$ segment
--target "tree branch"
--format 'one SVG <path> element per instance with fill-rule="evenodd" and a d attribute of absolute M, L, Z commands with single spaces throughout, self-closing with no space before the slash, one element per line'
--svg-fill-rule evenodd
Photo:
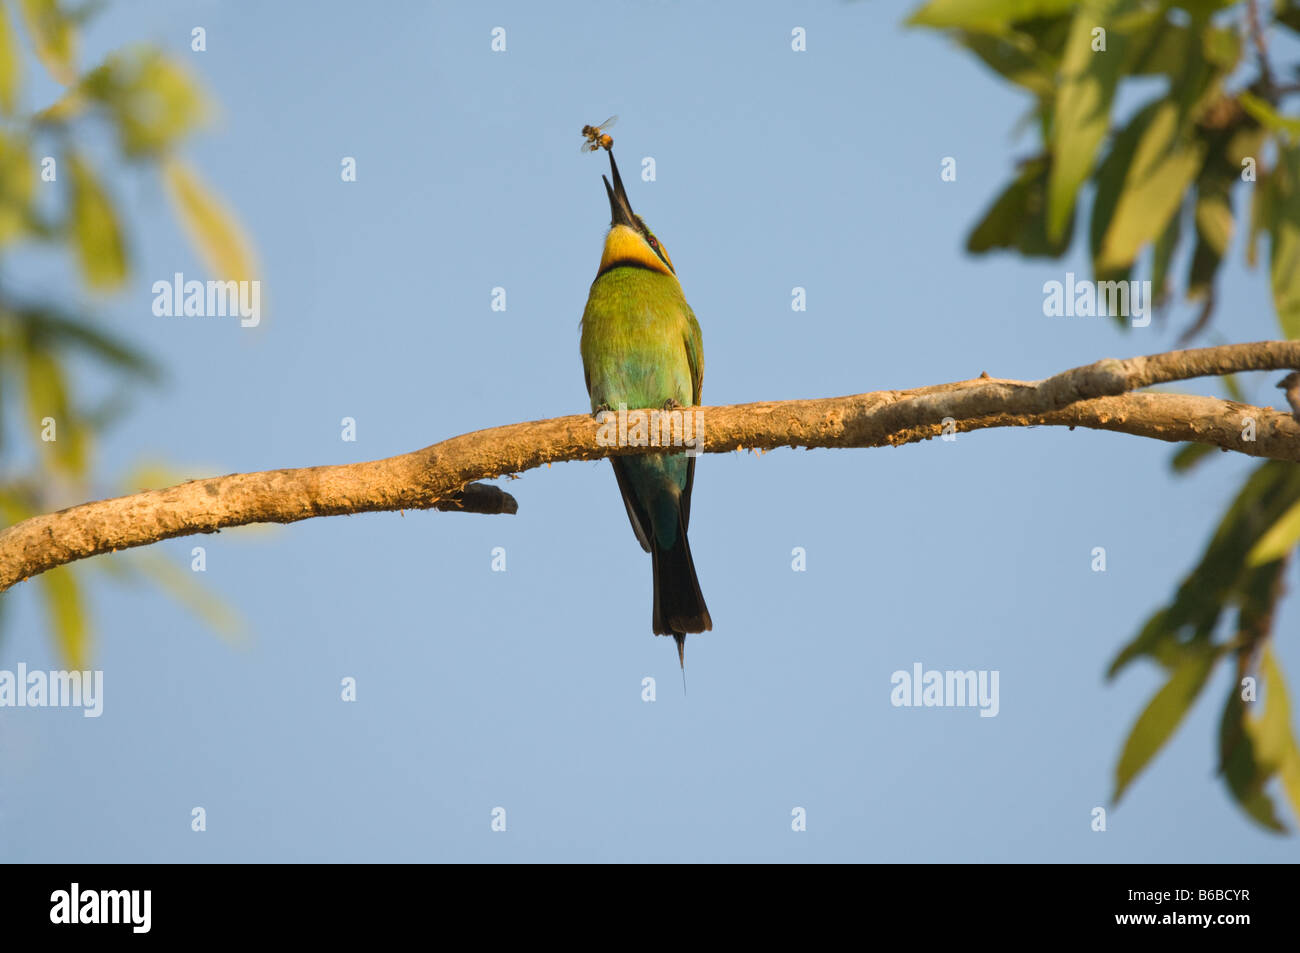
<path fill-rule="evenodd" d="M 704 450 L 897 446 L 954 431 L 1045 425 L 1111 430 L 1164 440 L 1200 442 L 1258 457 L 1300 462 L 1300 425 L 1291 414 L 1209 397 L 1169 393 L 1129 393 L 1140 388 L 1187 379 L 1248 371 L 1300 369 L 1300 342 L 1260 342 L 1173 352 L 1124 360 L 1107 359 L 1035 382 L 982 378 L 903 391 L 881 391 L 846 397 L 692 408 L 704 425 Z M 26 520 L 0 531 L 0 591 L 51 568 L 83 558 L 171 538 L 257 522 L 288 523 L 312 517 L 408 509 L 435 509 L 485 513 L 516 513 L 517 505 L 508 493 L 473 482 L 521 472 L 542 464 L 669 450 L 662 447 L 602 446 L 598 440 L 599 424 L 588 415 L 577 415 L 499 427 L 458 436 L 415 452 L 370 462 L 228 475 L 81 505 Z M 1247 439 L 1249 418 L 1254 420 L 1254 440 Z"/>
<path fill-rule="evenodd" d="M 1247 17 L 1248 29 L 1254 45 L 1261 77 L 1266 88 L 1272 89 L 1274 85 L 1273 77 L 1268 56 L 1268 49 L 1263 27 L 1258 8 L 1258 0 L 1248 0 L 1247 7 Z"/>

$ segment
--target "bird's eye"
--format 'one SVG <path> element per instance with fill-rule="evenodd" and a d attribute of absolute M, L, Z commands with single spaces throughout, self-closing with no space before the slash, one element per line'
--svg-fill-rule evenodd
<path fill-rule="evenodd" d="M 652 235 L 648 240 L 651 247 L 657 249 L 658 245 L 657 241 Z"/>

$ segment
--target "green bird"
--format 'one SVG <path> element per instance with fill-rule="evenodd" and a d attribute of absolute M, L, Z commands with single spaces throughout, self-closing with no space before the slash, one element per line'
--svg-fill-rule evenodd
<path fill-rule="evenodd" d="M 613 184 L 602 175 L 611 209 L 611 227 L 606 237 L 598 274 L 591 286 L 581 325 L 581 353 L 592 411 L 627 409 L 693 407 L 700 403 L 704 363 L 700 327 L 684 295 L 668 252 L 631 207 L 612 151 L 609 155 Z M 642 547 L 651 554 L 653 575 L 653 633 L 674 636 L 683 670 L 685 634 L 709 631 L 713 625 L 699 586 L 687 537 L 696 458 L 685 454 L 655 454 L 610 458 L 631 526 Z"/>

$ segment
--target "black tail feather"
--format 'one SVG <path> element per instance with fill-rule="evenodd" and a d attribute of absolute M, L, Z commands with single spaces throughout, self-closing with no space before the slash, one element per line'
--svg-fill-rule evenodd
<path fill-rule="evenodd" d="M 672 547 L 662 548 L 657 540 L 652 540 L 651 550 L 653 573 L 653 616 L 652 623 L 655 634 L 674 636 L 684 665 L 684 636 L 688 633 L 697 633 L 712 630 L 711 618 L 700 589 L 684 525 L 679 519 L 677 537 Z"/>

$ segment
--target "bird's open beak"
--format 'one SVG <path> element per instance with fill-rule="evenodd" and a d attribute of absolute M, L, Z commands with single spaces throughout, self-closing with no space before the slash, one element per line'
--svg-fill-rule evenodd
<path fill-rule="evenodd" d="M 611 210 L 611 226 L 623 225 L 639 231 L 640 226 L 631 208 L 616 162 L 611 150 L 609 157 L 614 184 L 611 188 L 608 178 L 601 176 L 606 188 Z"/>

